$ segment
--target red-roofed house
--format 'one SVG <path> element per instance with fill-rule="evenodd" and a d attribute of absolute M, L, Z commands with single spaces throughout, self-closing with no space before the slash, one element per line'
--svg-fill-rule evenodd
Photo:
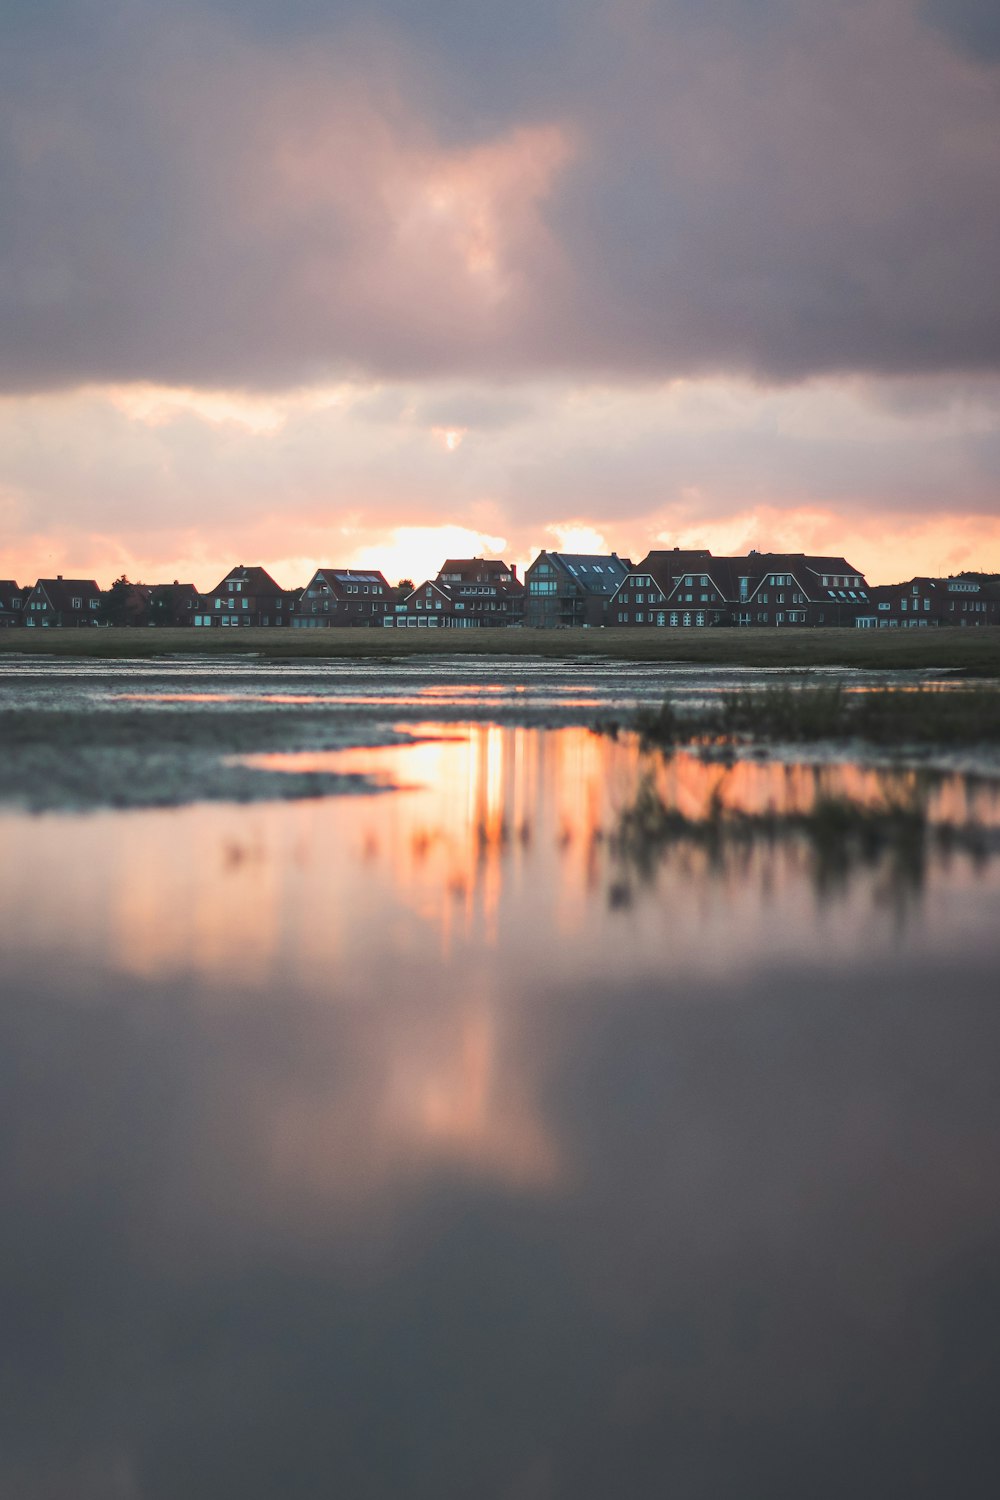
<path fill-rule="evenodd" d="M 59 575 L 55 578 L 39 579 L 25 597 L 23 608 L 24 624 L 28 627 L 65 627 L 98 625 L 101 595 L 98 584 L 92 579 L 67 579 Z"/>
<path fill-rule="evenodd" d="M 299 602 L 300 591 L 282 589 L 263 567 L 238 565 L 225 576 L 212 592 L 198 597 L 194 613 L 194 626 L 201 627 L 285 626 L 289 624 Z"/>

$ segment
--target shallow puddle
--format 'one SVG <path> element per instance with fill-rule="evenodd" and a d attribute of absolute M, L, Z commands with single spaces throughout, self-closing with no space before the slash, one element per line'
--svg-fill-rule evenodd
<path fill-rule="evenodd" d="M 487 1497 L 973 1495 L 994 1454 L 1000 1320 L 999 865 L 988 836 L 999 825 L 996 783 L 904 772 L 642 757 L 633 739 L 511 725 L 409 723 L 415 744 L 247 758 L 263 770 L 361 773 L 382 792 L 366 796 L 71 815 L 0 813 L 2 1301 L 6 1370 L 0 1490 L 23 1497 Z M 708 845 L 687 827 L 734 815 L 804 816 L 834 799 L 874 810 L 916 806 L 928 827 L 982 830 L 983 846 L 927 844 L 914 879 L 899 870 L 898 849 L 876 847 L 829 878 L 806 824 Z M 681 833 L 635 859 L 621 831 L 644 786 L 686 821 Z"/>

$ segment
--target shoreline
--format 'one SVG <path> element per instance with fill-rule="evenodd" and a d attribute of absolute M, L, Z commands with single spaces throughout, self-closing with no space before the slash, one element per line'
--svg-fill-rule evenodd
<path fill-rule="evenodd" d="M 865 631 L 842 628 L 665 630 L 615 627 L 545 631 L 520 628 L 425 631 L 347 628 L 302 629 L 246 627 L 234 633 L 219 629 L 102 627 L 41 630 L 0 630 L 0 653 L 5 656 L 148 660 L 164 656 L 260 657 L 267 661 L 326 659 L 386 661 L 425 656 L 475 656 L 532 657 L 566 661 L 578 658 L 720 666 L 816 668 L 837 667 L 882 670 L 939 670 L 979 677 L 1000 678 L 1000 627 Z"/>

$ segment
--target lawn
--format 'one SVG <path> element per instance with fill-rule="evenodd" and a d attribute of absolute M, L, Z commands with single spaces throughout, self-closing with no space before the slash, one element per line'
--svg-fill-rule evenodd
<path fill-rule="evenodd" d="M 1000 628 L 869 631 L 845 629 L 573 629 L 546 631 L 525 629 L 410 631 L 334 628 L 299 630 L 248 627 L 238 631 L 151 628 L 15 629 L 0 631 L 0 652 L 107 658 L 146 658 L 173 653 L 223 655 L 254 653 L 270 658 L 314 658 L 397 659 L 419 654 L 537 656 L 559 659 L 584 656 L 629 660 L 801 668 L 840 666 L 876 669 L 942 669 L 989 677 L 1000 677 Z"/>

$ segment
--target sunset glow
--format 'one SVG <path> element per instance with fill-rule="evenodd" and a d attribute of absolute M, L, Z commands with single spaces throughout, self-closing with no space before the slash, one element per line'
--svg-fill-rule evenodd
<path fill-rule="evenodd" d="M 448 27 L 389 1 L 242 14 L 225 3 L 156 8 L 141 0 L 94 21 L 92 68 L 75 68 L 60 41 L 62 4 L 10 26 L 15 81 L 4 96 L 11 238 L 0 276 L 0 575 L 26 582 L 45 574 L 191 581 L 206 590 L 238 560 L 261 564 L 292 589 L 318 564 L 377 567 L 390 578 L 434 574 L 447 553 L 503 555 L 523 568 L 540 546 L 641 557 L 653 545 L 843 553 L 872 583 L 1000 564 L 1000 359 L 996 266 L 1000 261 L 1000 77 L 986 29 L 909 0 L 835 17 L 817 2 L 791 8 L 764 36 L 675 4 L 519 10 L 498 35 L 485 14 Z"/>

